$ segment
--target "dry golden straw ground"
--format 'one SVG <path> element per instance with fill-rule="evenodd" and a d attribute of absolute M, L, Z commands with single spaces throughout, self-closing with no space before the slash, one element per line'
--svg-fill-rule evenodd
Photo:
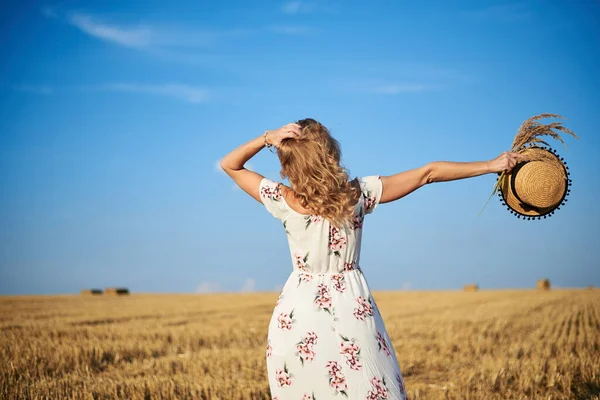
<path fill-rule="evenodd" d="M 547 124 L 543 124 L 537 121 L 544 119 L 552 118 L 559 119 L 565 119 L 558 114 L 544 113 L 526 119 L 519 128 L 509 151 L 518 153 L 524 156 L 524 161 L 540 161 L 545 160 L 557 165 L 561 171 L 563 171 L 562 164 L 554 155 L 547 152 L 538 152 L 534 154 L 526 152 L 527 147 L 534 146 L 545 146 L 552 147 L 541 137 L 548 136 L 561 142 L 567 149 L 567 146 L 559 133 L 562 132 L 572 136 L 577 139 L 580 138 L 563 125 L 562 122 L 554 122 Z M 486 202 L 479 214 L 479 216 L 490 200 L 500 189 L 506 176 L 506 172 L 502 172 L 493 189 L 492 193 Z"/>
<path fill-rule="evenodd" d="M 269 396 L 265 356 L 267 328 L 278 292 L 247 294 L 91 296 L 19 297 L 0 297 L 0 399 L 169 399 L 268 400 Z M 404 375 L 410 400 L 431 399 L 491 400 L 522 399 L 600 399 L 600 290 L 509 291 L 374 292 L 374 297 L 385 321 Z"/>

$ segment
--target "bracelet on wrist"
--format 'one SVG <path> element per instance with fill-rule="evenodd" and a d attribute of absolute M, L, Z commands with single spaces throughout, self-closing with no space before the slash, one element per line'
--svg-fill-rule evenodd
<path fill-rule="evenodd" d="M 269 131 L 267 129 L 264 133 L 264 142 L 266 147 L 272 152 L 275 152 L 271 149 L 274 147 L 273 144 L 269 143 L 267 139 L 267 135 Z"/>

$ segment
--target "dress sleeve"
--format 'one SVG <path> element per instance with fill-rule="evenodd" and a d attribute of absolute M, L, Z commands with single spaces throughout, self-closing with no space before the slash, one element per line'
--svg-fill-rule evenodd
<path fill-rule="evenodd" d="M 276 182 L 266 177 L 261 180 L 259 191 L 261 200 L 268 212 L 278 219 L 282 219 L 285 214 L 286 210 L 282 192 L 281 191 L 281 182 Z"/>
<path fill-rule="evenodd" d="M 374 175 L 360 178 L 360 183 L 361 189 L 364 195 L 364 214 L 368 214 L 372 213 L 379 203 L 382 195 L 383 185 L 379 175 Z"/>

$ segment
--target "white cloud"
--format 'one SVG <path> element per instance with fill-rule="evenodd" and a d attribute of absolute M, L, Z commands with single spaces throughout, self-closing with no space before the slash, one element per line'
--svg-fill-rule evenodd
<path fill-rule="evenodd" d="M 73 13 L 68 20 L 71 24 L 75 26 L 88 35 L 111 42 L 130 47 L 148 47 L 152 42 L 152 33 L 151 29 L 142 27 L 120 27 L 103 23 L 88 15 Z"/>
<path fill-rule="evenodd" d="M 245 282 L 243 284 L 241 289 L 239 290 L 242 292 L 251 292 L 255 291 L 256 287 L 256 280 L 253 278 L 246 278 Z"/>
<path fill-rule="evenodd" d="M 47 85 L 34 85 L 22 84 L 20 85 L 14 85 L 13 90 L 21 92 L 33 93 L 36 94 L 49 95 L 54 93 L 54 87 Z"/>
<path fill-rule="evenodd" d="M 110 43 L 142 51 L 157 57 L 171 61 L 198 64 L 209 64 L 217 62 L 218 56 L 204 52 L 198 52 L 197 48 L 205 48 L 230 38 L 243 38 L 253 34 L 266 31 L 286 35 L 310 35 L 317 31 L 313 28 L 305 26 L 284 25 L 268 26 L 256 29 L 247 29 L 233 28 L 229 29 L 199 28 L 173 23 L 138 23 L 109 21 L 96 15 L 77 12 L 67 13 L 63 16 L 57 14 L 52 8 L 41 8 L 42 13 L 48 18 L 54 18 L 63 20 L 88 36 Z M 298 7 L 298 12 L 312 10 L 314 7 L 303 2 L 291 2 L 290 10 Z"/>
<path fill-rule="evenodd" d="M 115 83 L 97 87 L 98 90 L 101 90 L 119 92 L 126 92 L 146 94 L 159 95 L 177 98 L 190 103 L 202 103 L 207 101 L 209 91 L 204 88 L 190 85 L 169 83 L 165 84 L 141 84 Z"/>
<path fill-rule="evenodd" d="M 219 283 L 205 281 L 200 283 L 197 287 L 195 291 L 197 293 L 211 293 L 219 291 L 220 287 Z"/>
<path fill-rule="evenodd" d="M 285 2 L 282 6 L 281 11 L 285 14 L 293 15 L 296 14 L 321 13 L 334 13 L 336 10 L 333 3 L 329 1 L 322 0 L 319 2 L 313 1 L 295 0 Z"/>
<path fill-rule="evenodd" d="M 282 6 L 282 12 L 288 14 L 295 14 L 301 11 L 303 5 L 302 1 L 289 1 Z"/>
<path fill-rule="evenodd" d="M 120 24 L 105 22 L 94 16 L 75 12 L 68 15 L 66 21 L 84 33 L 92 37 L 126 47 L 154 51 L 158 55 L 177 55 L 166 50 L 175 49 L 205 47 L 213 44 L 220 39 L 228 37 L 239 37 L 244 36 L 252 32 L 251 30 L 239 29 L 220 30 L 216 29 L 200 29 L 171 24 Z"/>

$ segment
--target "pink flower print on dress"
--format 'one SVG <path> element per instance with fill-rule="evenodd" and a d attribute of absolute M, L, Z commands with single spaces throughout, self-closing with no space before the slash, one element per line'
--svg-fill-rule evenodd
<path fill-rule="evenodd" d="M 271 341 L 272 340 L 268 339 L 268 343 L 266 349 L 266 357 L 269 358 L 270 358 L 272 354 L 272 350 Z"/>
<path fill-rule="evenodd" d="M 336 395 L 339 393 L 347 397 L 348 397 L 347 391 L 347 382 L 342 370 L 337 361 L 328 361 L 326 364 L 326 368 L 328 369 L 329 379 L 329 384 L 332 389 L 334 389 Z"/>
<path fill-rule="evenodd" d="M 404 397 L 405 395 L 405 400 L 409 400 L 408 399 L 403 381 L 403 380 L 400 374 L 398 373 L 396 373 L 396 379 L 399 385 L 400 392 Z"/>
<path fill-rule="evenodd" d="M 358 305 L 359 306 L 354 309 L 354 316 L 359 320 L 364 321 L 365 317 L 368 316 L 373 316 L 373 312 L 374 312 L 373 308 L 370 303 L 370 297 L 368 302 L 364 297 L 360 296 L 358 296 L 356 300 L 357 300 Z"/>
<path fill-rule="evenodd" d="M 314 300 L 314 304 L 318 307 L 319 310 L 322 309 L 331 314 L 332 302 L 332 298 L 329 289 L 326 284 L 320 283 L 317 288 L 317 292 Z"/>
<path fill-rule="evenodd" d="M 295 265 L 298 270 L 303 271 L 307 271 L 308 266 L 307 261 L 309 255 L 309 251 L 304 255 L 301 254 L 297 252 L 295 254 L 294 252 Z"/>
<path fill-rule="evenodd" d="M 377 339 L 380 352 L 381 351 L 385 352 L 387 356 L 390 356 L 391 354 L 389 347 L 387 342 L 381 333 L 382 332 L 377 332 Z"/>
<path fill-rule="evenodd" d="M 299 357 L 302 365 L 304 365 L 304 361 L 307 361 L 312 362 L 314 359 L 316 354 L 315 353 L 309 345 L 308 347 L 305 343 L 300 343 L 296 345 L 296 350 L 297 350 L 295 354 Z"/>
<path fill-rule="evenodd" d="M 367 400 L 384 400 L 389 399 L 389 395 L 387 387 L 386 388 L 385 377 L 381 379 L 373 376 L 371 382 L 373 389 L 369 392 L 367 396 Z"/>
<path fill-rule="evenodd" d="M 286 313 L 280 313 L 277 320 L 278 320 L 278 327 L 283 330 L 291 330 L 293 323 L 297 321 L 293 318 L 293 312 L 294 312 L 293 308 L 289 315 Z"/>
<path fill-rule="evenodd" d="M 278 201 L 280 200 L 282 196 L 281 189 L 281 185 L 279 182 L 275 187 L 265 186 L 264 185 L 261 189 L 261 193 L 260 193 L 262 197 L 271 199 L 274 201 Z"/>
<path fill-rule="evenodd" d="M 315 400 L 314 395 L 315 394 L 311 394 L 305 393 L 302 398 L 301 400 Z"/>
<path fill-rule="evenodd" d="M 286 363 L 284 363 L 284 368 L 282 369 L 277 369 L 275 379 L 276 377 L 277 382 L 280 387 L 290 386 L 292 383 L 293 374 L 289 373 Z"/>
<path fill-rule="evenodd" d="M 340 274 L 336 274 L 332 275 L 332 279 L 334 280 L 334 287 L 338 292 L 342 293 L 345 291 L 346 287 L 345 286 L 344 275 L 345 274 L 341 273 Z"/>
<path fill-rule="evenodd" d="M 339 257 L 342 257 L 340 252 L 347 244 L 347 238 L 342 235 L 339 229 L 332 225 L 330 225 L 329 232 L 329 245 L 328 245 L 330 252 Z"/>
<path fill-rule="evenodd" d="M 370 194 L 373 192 L 369 191 L 368 191 L 366 196 L 365 197 L 364 208 L 365 206 L 365 213 L 368 213 L 372 211 L 374 207 L 376 200 L 376 199 L 375 195 Z"/>
<path fill-rule="evenodd" d="M 297 276 L 299 276 L 298 283 L 297 287 L 299 287 L 302 282 L 308 283 L 312 281 L 313 277 L 313 275 L 311 274 L 305 273 L 301 273 Z"/>
<path fill-rule="evenodd" d="M 304 361 L 312 362 L 316 355 L 314 351 L 314 347 L 316 344 L 318 338 L 316 332 L 307 332 L 307 334 L 302 341 L 298 342 L 296 345 L 297 352 L 295 353 L 300 359 L 302 365 L 304 366 Z"/>
<path fill-rule="evenodd" d="M 340 354 L 346 358 L 346 363 L 354 370 L 359 370 L 363 367 L 360 361 L 360 347 L 355 343 L 355 339 L 350 339 L 342 335 L 340 335 L 342 342 L 340 342 Z"/>
<path fill-rule="evenodd" d="M 314 332 L 308 332 L 304 340 L 305 340 L 305 343 L 313 345 L 315 345 L 317 342 L 318 337 L 316 333 Z"/>
<path fill-rule="evenodd" d="M 322 221 L 322 217 L 320 216 L 312 215 L 308 215 L 304 217 L 305 223 L 305 229 L 309 229 L 308 228 L 311 224 L 315 224 L 320 222 Z"/>
<path fill-rule="evenodd" d="M 351 261 L 353 262 L 344 262 L 344 271 L 349 271 L 356 270 L 360 271 L 360 267 L 357 265 L 356 261 Z"/>

